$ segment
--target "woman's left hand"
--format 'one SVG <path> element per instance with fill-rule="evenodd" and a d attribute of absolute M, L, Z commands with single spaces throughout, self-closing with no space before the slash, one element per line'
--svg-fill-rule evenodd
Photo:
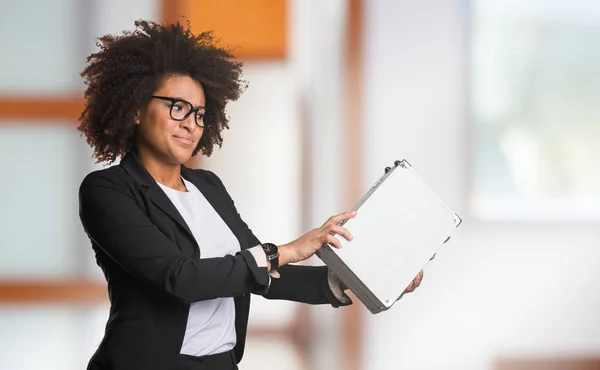
<path fill-rule="evenodd" d="M 404 294 L 413 292 L 416 288 L 418 288 L 422 281 L 424 274 L 422 269 L 417 275 L 415 278 L 407 288 L 405 289 Z"/>
<path fill-rule="evenodd" d="M 421 270 L 414 279 L 405 290 L 403 294 L 414 292 L 420 285 L 424 275 L 423 270 Z M 348 287 L 343 284 L 344 283 L 340 281 L 339 283 L 342 290 L 343 291 L 349 289 Z"/>

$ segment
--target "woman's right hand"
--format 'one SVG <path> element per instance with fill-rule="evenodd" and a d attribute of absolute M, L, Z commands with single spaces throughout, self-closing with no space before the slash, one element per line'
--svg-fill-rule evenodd
<path fill-rule="evenodd" d="M 352 240 L 352 236 L 346 228 L 338 225 L 341 221 L 355 217 L 357 213 L 354 211 L 343 213 L 330 217 L 322 226 L 311 231 L 297 239 L 289 243 L 279 247 L 279 265 L 282 266 L 289 263 L 299 262 L 307 259 L 313 255 L 323 245 L 327 243 L 331 244 L 336 248 L 342 248 L 338 239 L 331 234 L 333 233 L 338 234 L 344 237 L 348 240 Z"/>

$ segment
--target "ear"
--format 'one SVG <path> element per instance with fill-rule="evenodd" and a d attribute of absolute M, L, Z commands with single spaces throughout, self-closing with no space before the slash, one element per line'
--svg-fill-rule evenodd
<path fill-rule="evenodd" d="M 140 115 L 140 110 L 139 110 L 137 111 L 136 112 L 134 118 L 136 126 L 137 125 L 141 124 L 140 123 L 140 119 L 141 113 Z"/>

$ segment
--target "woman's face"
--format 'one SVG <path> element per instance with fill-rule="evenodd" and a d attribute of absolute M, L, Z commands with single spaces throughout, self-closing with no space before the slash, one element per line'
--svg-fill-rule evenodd
<path fill-rule="evenodd" d="M 172 102 L 156 98 L 152 98 L 146 107 L 140 111 L 137 135 L 137 144 L 140 154 L 153 157 L 154 159 L 165 163 L 177 165 L 185 163 L 190 159 L 202 136 L 204 129 L 196 124 L 196 114 L 192 113 L 184 121 L 176 121 L 171 116 Z M 205 105 L 205 97 L 202 85 L 197 81 L 188 76 L 174 75 L 164 80 L 162 84 L 152 95 L 156 96 L 180 99 L 191 103 L 194 108 Z M 179 105 L 187 112 L 190 108 L 184 103 Z"/>

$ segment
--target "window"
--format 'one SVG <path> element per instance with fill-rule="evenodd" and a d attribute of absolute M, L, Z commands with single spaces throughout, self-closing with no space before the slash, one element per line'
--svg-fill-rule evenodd
<path fill-rule="evenodd" d="M 472 56 L 471 103 L 474 126 L 473 182 L 472 186 L 471 207 L 478 219 L 530 221 L 598 220 L 600 215 L 600 147 L 597 143 L 600 139 L 600 47 L 600 3 L 582 0 L 532 1 L 474 0 L 472 4 Z"/>

